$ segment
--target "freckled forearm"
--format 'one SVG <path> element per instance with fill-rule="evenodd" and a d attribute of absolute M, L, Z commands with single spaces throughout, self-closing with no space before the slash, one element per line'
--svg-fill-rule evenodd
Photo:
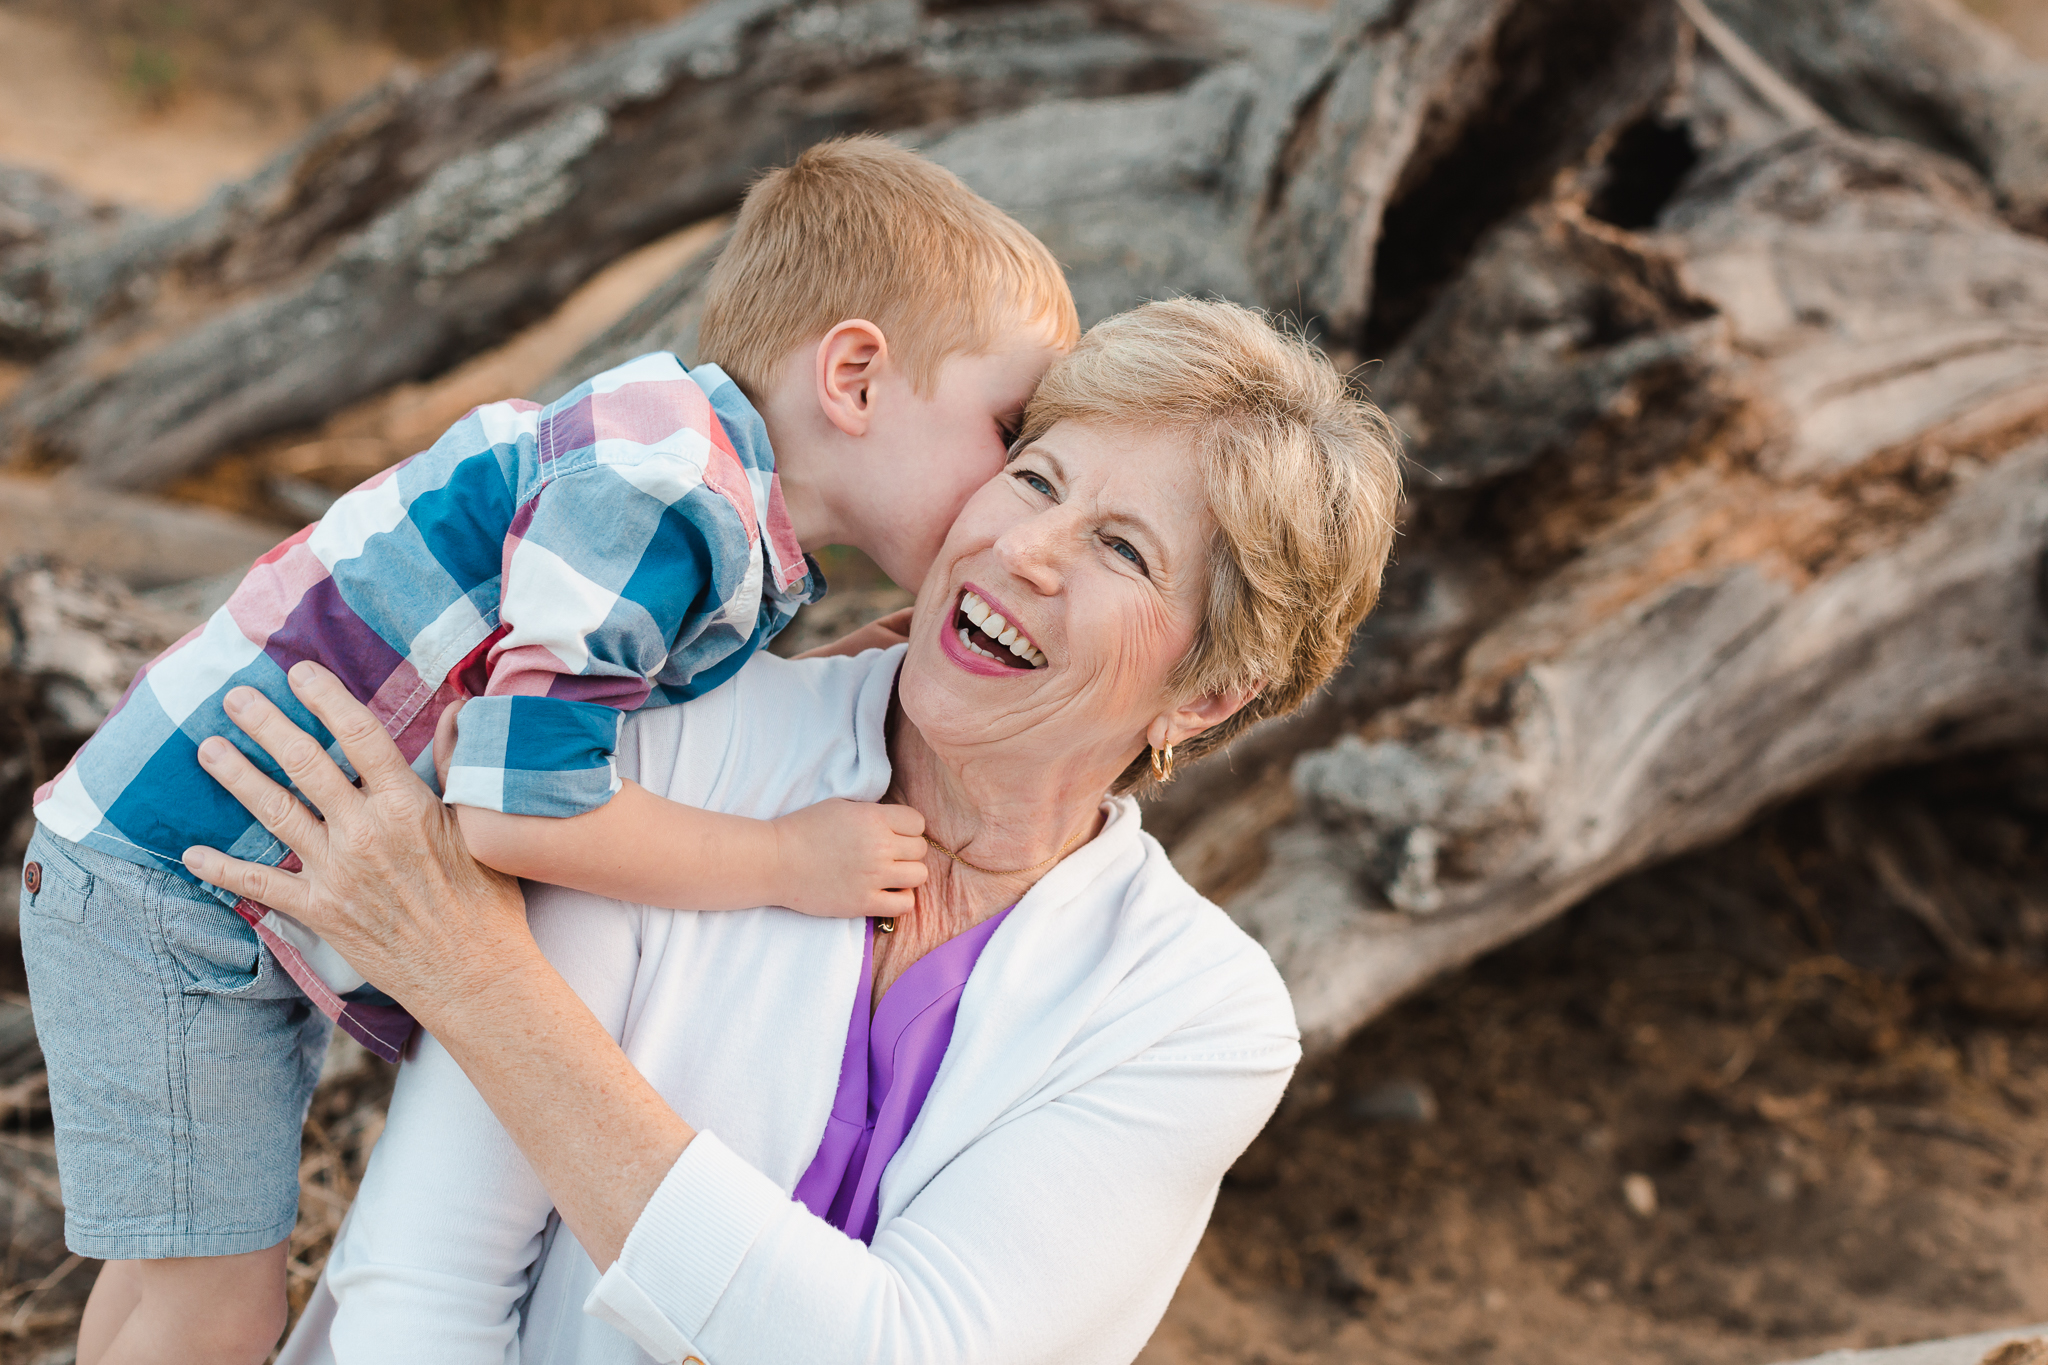
<path fill-rule="evenodd" d="M 638 1218 L 696 1132 L 655 1093 L 576 993 L 535 949 L 495 963 L 472 982 L 435 1000 L 422 1020 L 458 1062 L 534 1169 L 569 1227 L 601 1270 L 615 1260 Z"/>

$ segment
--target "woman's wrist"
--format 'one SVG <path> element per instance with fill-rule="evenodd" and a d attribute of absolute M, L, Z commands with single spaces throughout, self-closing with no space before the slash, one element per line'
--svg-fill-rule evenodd
<path fill-rule="evenodd" d="M 555 989 L 569 989 L 529 935 L 505 935 L 492 942 L 475 943 L 437 963 L 423 964 L 397 992 L 386 988 L 427 1031 L 455 1052 L 461 1042 L 472 1037 L 502 1039 L 507 1017 L 548 998 Z"/>

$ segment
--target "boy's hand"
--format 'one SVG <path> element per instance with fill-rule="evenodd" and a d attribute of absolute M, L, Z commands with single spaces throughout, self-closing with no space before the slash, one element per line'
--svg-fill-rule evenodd
<path fill-rule="evenodd" d="M 906 642 L 914 607 L 905 607 L 864 625 L 835 641 L 794 656 L 801 659 L 856 655 L 870 649 L 887 648 Z"/>
<path fill-rule="evenodd" d="M 893 917 L 911 912 L 914 904 L 912 889 L 927 881 L 923 815 L 908 807 L 829 799 L 772 821 L 785 892 L 777 903 L 803 913 L 828 917 Z"/>

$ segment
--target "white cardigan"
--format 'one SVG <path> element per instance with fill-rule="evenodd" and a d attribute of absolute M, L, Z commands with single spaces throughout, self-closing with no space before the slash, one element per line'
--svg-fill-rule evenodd
<path fill-rule="evenodd" d="M 281 1365 L 321 1362 L 706 1362 L 711 1365 L 949 1362 L 1125 1365 L 1158 1323 L 1205 1226 L 1222 1175 L 1269 1117 L 1300 1054 L 1289 998 L 1266 953 L 1177 875 L 1127 799 L 1118 799 L 1102 832 L 1040 880 L 991 938 L 962 996 L 953 1039 L 916 1125 L 885 1171 L 873 1247 L 847 1237 L 790 1199 L 826 1125 L 860 971 L 864 925 L 773 910 L 696 914 L 635 907 L 557 888 L 530 888 L 530 922 L 543 949 L 675 1111 L 700 1129 L 633 1228 L 619 1260 L 604 1276 L 554 1217 L 547 1193 L 447 1052 L 428 1039 L 404 1069 L 362 1189 Z M 626 728 L 621 768 L 652 790 L 700 807 L 765 818 L 833 796 L 874 800 L 888 785 L 884 724 L 901 649 L 800 664 L 760 655 L 723 688 L 686 706 L 639 713 Z"/>

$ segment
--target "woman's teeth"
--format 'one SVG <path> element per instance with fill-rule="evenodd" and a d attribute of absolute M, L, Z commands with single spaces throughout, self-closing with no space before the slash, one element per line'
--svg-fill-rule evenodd
<path fill-rule="evenodd" d="M 979 632 L 1004 648 L 1031 668 L 1044 667 L 1047 658 L 987 603 L 972 591 L 963 591 L 961 611 Z M 998 657 L 974 642 L 968 628 L 963 626 L 960 630 L 960 637 L 964 645 L 979 655 L 993 659 Z"/>

